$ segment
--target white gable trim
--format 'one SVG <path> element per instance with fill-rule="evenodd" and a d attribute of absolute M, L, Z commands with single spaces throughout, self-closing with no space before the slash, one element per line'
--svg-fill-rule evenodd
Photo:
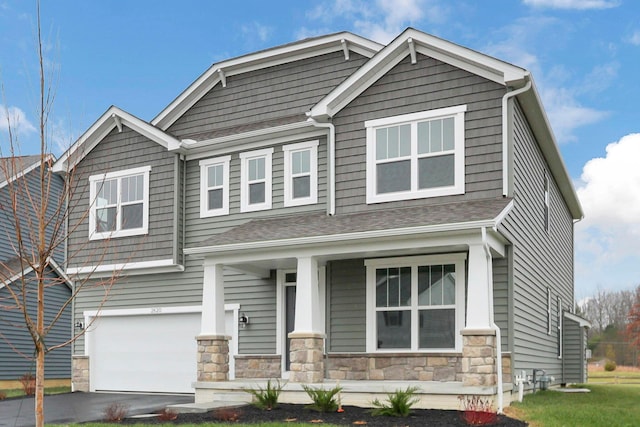
<path fill-rule="evenodd" d="M 458 45 L 416 30 L 409 28 L 400 35 L 311 109 L 309 116 L 319 119 L 331 117 L 338 112 L 408 55 L 414 56 L 415 51 L 468 71 L 504 85 L 520 82 L 526 74 L 526 70 Z"/>
<path fill-rule="evenodd" d="M 26 175 L 30 172 L 38 167 L 42 164 L 41 159 L 38 159 L 32 164 L 23 169 L 7 179 L 1 182 L 0 183 L 0 189 L 4 188 L 8 184 Z M 55 157 L 51 154 L 47 154 L 45 157 L 44 162 L 47 163 L 51 161 L 55 161 Z M 9 159 L 11 158 L 6 158 Z"/>
<path fill-rule="evenodd" d="M 231 76 L 321 55 L 338 51 L 343 52 L 346 45 L 349 50 L 370 58 L 384 46 L 362 37 L 347 32 L 343 32 L 322 37 L 314 38 L 246 55 L 214 64 L 151 121 L 151 124 L 163 130 L 168 128 L 203 96 L 217 84 L 221 81 L 226 87 L 226 80 Z"/>
<path fill-rule="evenodd" d="M 52 257 L 47 259 L 49 265 L 55 272 L 58 276 L 62 278 L 67 286 L 72 290 L 72 281 L 60 266 Z M 21 277 L 25 276 L 33 271 L 33 267 L 27 266 L 28 267 L 21 272 L 16 274 L 7 280 L 0 282 L 0 290 L 7 285 L 13 283 Z"/>
<path fill-rule="evenodd" d="M 180 141 L 155 127 L 115 106 L 111 106 L 53 165 L 53 171 L 59 173 L 63 173 L 72 168 L 115 128 L 117 128 L 121 131 L 123 124 L 134 131 L 166 148 L 170 146 L 179 145 Z M 70 159 L 72 159 L 72 163 L 68 164 Z"/>

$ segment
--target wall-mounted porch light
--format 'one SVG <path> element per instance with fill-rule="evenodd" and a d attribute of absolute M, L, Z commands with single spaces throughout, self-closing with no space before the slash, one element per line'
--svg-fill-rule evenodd
<path fill-rule="evenodd" d="M 242 313 L 239 318 L 238 320 L 239 324 L 242 329 L 246 328 L 246 327 L 249 323 L 249 318 L 246 314 Z"/>

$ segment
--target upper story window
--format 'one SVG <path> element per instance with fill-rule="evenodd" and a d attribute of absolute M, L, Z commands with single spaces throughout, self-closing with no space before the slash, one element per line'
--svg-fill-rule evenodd
<path fill-rule="evenodd" d="M 317 203 L 317 159 L 318 141 L 302 142 L 283 146 L 284 158 L 284 206 L 296 206 Z"/>
<path fill-rule="evenodd" d="M 459 351 L 462 345 L 460 331 L 464 324 L 464 294 L 465 290 L 464 269 L 465 255 L 453 255 L 443 256 L 428 256 L 365 260 L 367 271 L 367 351 Z"/>
<path fill-rule="evenodd" d="M 226 156 L 217 158 L 201 160 L 200 163 L 201 182 L 200 186 L 201 190 L 200 195 L 200 217 L 208 217 L 222 215 L 227 215 L 229 211 L 229 172 L 230 156 Z"/>
<path fill-rule="evenodd" d="M 272 161 L 273 147 L 267 149 L 259 150 L 240 154 L 241 164 L 241 212 L 247 212 L 261 210 L 270 209 L 272 205 L 271 194 L 272 196 Z"/>
<path fill-rule="evenodd" d="M 89 236 L 91 240 L 147 234 L 148 230 L 149 190 L 149 173 L 152 168 L 148 166 L 139 168 L 90 176 L 90 197 Z"/>
<path fill-rule="evenodd" d="M 365 121 L 367 132 L 367 203 L 373 203 L 457 194 L 463 194 L 465 181 L 464 160 L 464 116 L 466 105 L 458 106 L 380 119 Z"/>

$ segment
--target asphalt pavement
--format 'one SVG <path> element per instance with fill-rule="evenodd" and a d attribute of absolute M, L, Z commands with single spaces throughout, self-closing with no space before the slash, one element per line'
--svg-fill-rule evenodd
<path fill-rule="evenodd" d="M 193 403 L 194 395 L 135 394 L 131 393 L 88 393 L 76 392 L 45 396 L 44 403 L 45 423 L 54 424 L 77 423 L 81 422 L 103 420 L 105 408 L 113 404 L 119 404 L 126 405 L 128 409 L 128 416 L 144 414 L 163 409 L 173 404 Z M 0 400 L 0 427 L 27 427 L 35 425 L 35 402 L 34 397 L 29 398 Z"/>

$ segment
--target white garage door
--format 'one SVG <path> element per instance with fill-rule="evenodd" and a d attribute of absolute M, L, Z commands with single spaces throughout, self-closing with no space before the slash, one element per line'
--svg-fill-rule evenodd
<path fill-rule="evenodd" d="M 195 338 L 200 332 L 201 312 L 172 312 L 166 309 L 149 309 L 146 314 L 141 314 L 139 310 L 130 310 L 131 314 L 127 314 L 127 310 L 104 312 L 91 328 L 91 332 L 87 336 L 90 360 L 90 385 L 92 391 L 124 391 L 193 393 L 192 383 L 196 380 L 197 343 Z M 234 311 L 227 311 L 226 315 L 228 334 L 234 336 Z"/>

